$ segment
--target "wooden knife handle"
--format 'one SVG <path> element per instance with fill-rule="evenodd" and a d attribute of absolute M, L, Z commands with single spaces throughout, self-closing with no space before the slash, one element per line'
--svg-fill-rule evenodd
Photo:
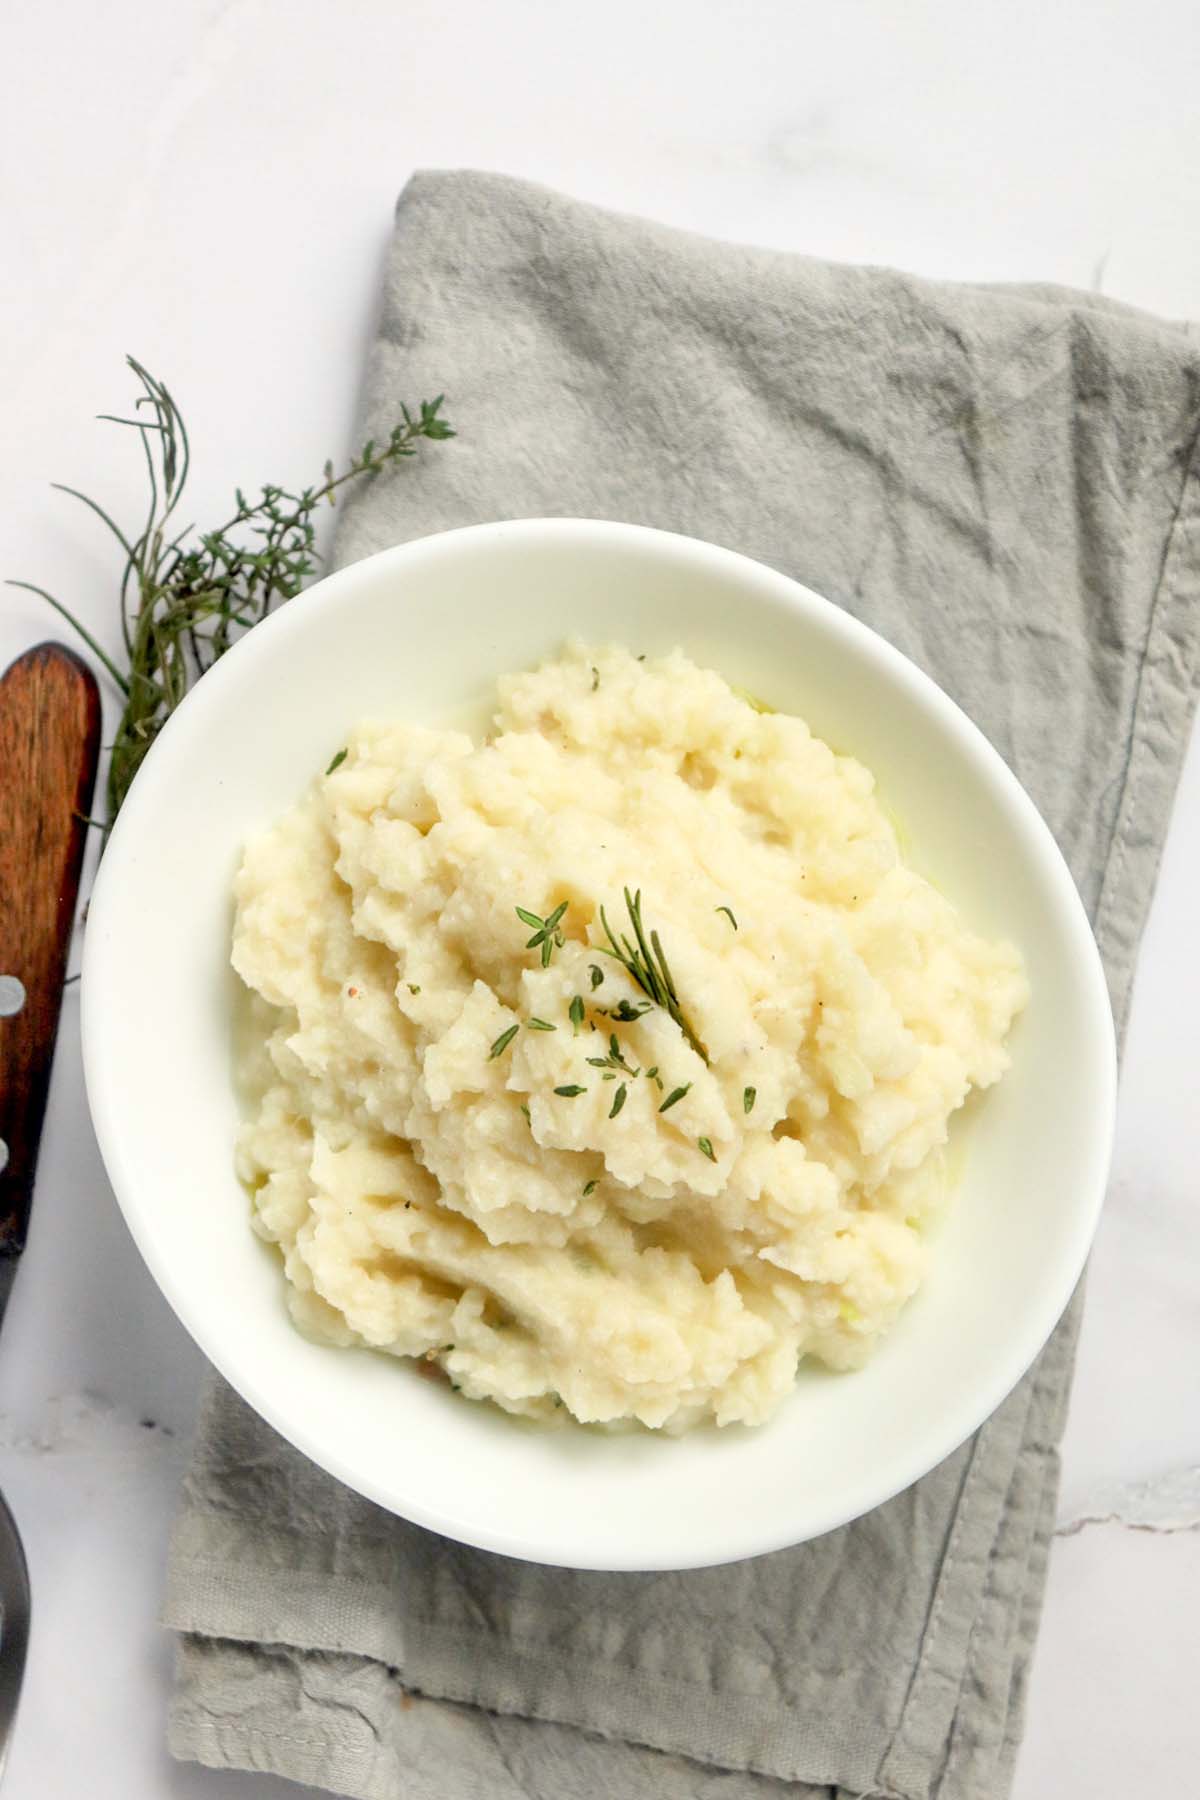
<path fill-rule="evenodd" d="M 87 828 L 82 816 L 89 812 L 99 749 L 100 709 L 95 679 L 85 664 L 63 646 L 45 642 L 15 661 L 0 680 L 0 1016 L 0 1056 L 0 1140 L 7 1149 L 7 1160 L 0 1172 L 0 1258 L 15 1258 L 24 1246 Z"/>

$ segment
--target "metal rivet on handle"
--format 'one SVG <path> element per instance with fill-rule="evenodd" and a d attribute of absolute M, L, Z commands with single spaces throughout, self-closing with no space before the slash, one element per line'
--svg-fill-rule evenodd
<path fill-rule="evenodd" d="M 18 977 L 10 975 L 0 975 L 0 1018 L 13 1017 L 20 1013 L 26 1004 L 27 995 L 23 984 Z"/>
<path fill-rule="evenodd" d="M 16 976 L 0 975 L 0 1018 L 14 1016 L 20 1013 L 26 1002 L 26 991 L 21 981 Z M 4 1140 L 0 1138 L 0 1174 L 9 1162 L 9 1150 Z"/>

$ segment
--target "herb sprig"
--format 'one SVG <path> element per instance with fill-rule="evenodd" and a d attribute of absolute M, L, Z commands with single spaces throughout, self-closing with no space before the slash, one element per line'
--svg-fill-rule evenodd
<path fill-rule="evenodd" d="M 555 948 L 562 949 L 565 939 L 559 924 L 568 909 L 568 902 L 564 901 L 545 918 L 518 905 L 514 909 L 520 921 L 533 928 L 533 934 L 525 945 L 526 949 L 539 948 L 542 968 L 548 967 Z"/>
<path fill-rule="evenodd" d="M 621 963 L 637 986 L 675 1021 L 690 1045 L 707 1065 L 709 1061 L 708 1054 L 682 1008 L 672 974 L 657 931 L 646 932 L 641 913 L 641 889 L 633 893 L 626 886 L 624 897 L 635 942 L 623 933 L 619 939 L 608 922 L 604 907 L 600 906 L 600 919 L 609 941 L 608 947 L 601 945 L 592 946 L 599 952 Z"/>
<path fill-rule="evenodd" d="M 38 595 L 65 617 L 114 680 L 124 701 L 114 738 L 107 782 L 107 833 L 152 742 L 190 688 L 243 632 L 299 592 L 318 564 L 314 515 L 323 502 L 334 504 L 337 490 L 416 454 L 418 440 L 442 441 L 456 435 L 441 414 L 442 397 L 421 402 L 415 415 L 406 408 L 385 441 L 368 440 L 339 475 L 327 461 L 321 483 L 293 492 L 276 485 L 264 486 L 255 500 L 236 489 L 233 515 L 215 529 L 197 533 L 191 525 L 176 530 L 176 517 L 189 474 L 191 451 L 184 419 L 167 386 L 132 357 L 126 359 L 140 386 L 131 417 L 100 416 L 137 432 L 146 464 L 150 492 L 144 523 L 136 535 L 125 533 L 100 503 L 72 487 L 53 484 L 90 508 L 117 541 L 125 558 L 120 588 L 120 615 L 124 668 L 117 664 L 63 602 L 33 582 L 10 583 Z"/>
<path fill-rule="evenodd" d="M 635 1078 L 642 1073 L 641 1068 L 634 1068 L 625 1060 L 619 1040 L 615 1034 L 609 1036 L 609 1053 L 605 1056 L 592 1056 L 585 1059 L 589 1065 L 600 1069 L 611 1069 L 614 1073 L 618 1071 Z"/>
<path fill-rule="evenodd" d="M 646 1013 L 652 1010 L 652 1003 L 648 1000 L 635 1005 L 623 996 L 614 1008 L 597 1007 L 595 1011 L 620 1023 L 634 1023 Z"/>
<path fill-rule="evenodd" d="M 616 937 L 602 905 L 598 911 L 609 945 L 589 945 L 592 950 L 619 962 L 648 999 L 635 1005 L 625 997 L 613 1009 L 592 1003 L 594 1013 L 633 1025 L 656 1004 L 675 1021 L 687 1041 L 707 1065 L 710 1057 L 680 1005 L 674 979 L 657 931 L 647 931 L 642 917 L 640 889 L 633 893 L 627 886 L 623 891 L 633 936 Z M 607 1055 L 586 1056 L 587 1066 L 601 1071 L 601 1082 L 616 1084 L 607 1118 L 614 1119 L 623 1111 L 631 1081 L 643 1076 L 663 1093 L 665 1086 L 657 1065 L 644 1071 L 627 1060 L 618 1035 L 609 1031 Z M 519 919 L 534 930 L 524 948 L 538 950 L 542 968 L 548 967 L 554 952 L 566 943 L 562 923 L 570 904 L 564 900 L 545 917 L 519 905 L 514 908 Z M 577 993 L 570 1001 L 567 1015 L 575 1038 L 586 1021 L 587 1002 Z M 489 1053 L 489 1061 L 501 1055 L 517 1035 L 519 1025 L 511 1025 L 494 1041 Z M 660 1115 L 670 1110 L 691 1091 L 691 1082 L 673 1088 L 657 1107 Z M 579 1083 L 564 1083 L 553 1088 L 554 1095 L 571 1100 L 583 1096 L 588 1089 Z M 524 1021 L 527 1030 L 555 1031 L 554 1023 L 532 1016 Z M 592 994 L 603 983 L 603 971 L 597 964 L 588 965 Z M 697 1138 L 698 1149 L 710 1160 L 717 1161 L 710 1138 Z M 746 1114 L 754 1105 L 755 1089 L 745 1088 L 742 1100 Z M 593 1016 L 591 1030 L 598 1029 Z"/>

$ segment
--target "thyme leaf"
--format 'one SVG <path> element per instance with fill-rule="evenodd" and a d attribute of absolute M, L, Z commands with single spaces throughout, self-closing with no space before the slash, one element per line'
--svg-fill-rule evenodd
<path fill-rule="evenodd" d="M 539 948 L 542 968 L 549 966 L 554 949 L 563 947 L 564 937 L 559 925 L 568 908 L 568 902 L 564 901 L 544 918 L 520 906 L 514 908 L 519 920 L 534 928 L 533 934 L 525 944 L 526 949 Z"/>

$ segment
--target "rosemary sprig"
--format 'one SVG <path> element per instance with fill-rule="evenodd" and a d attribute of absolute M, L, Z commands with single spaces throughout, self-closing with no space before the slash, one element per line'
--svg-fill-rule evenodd
<path fill-rule="evenodd" d="M 595 950 L 620 962 L 637 986 L 675 1021 L 690 1045 L 707 1065 L 709 1058 L 707 1052 L 684 1013 L 662 944 L 656 931 L 646 932 L 641 915 L 641 890 L 632 893 L 627 886 L 624 890 L 625 902 L 636 944 L 623 934 L 619 940 L 609 924 L 604 907 L 600 906 L 600 918 L 610 946 L 594 945 Z"/>
<path fill-rule="evenodd" d="M 124 697 L 107 776 L 107 832 L 153 740 L 190 688 L 243 632 L 299 592 L 318 564 L 314 515 L 343 486 L 415 455 L 418 440 L 443 440 L 455 435 L 440 413 L 442 398 L 422 402 L 415 416 L 406 409 L 385 441 L 368 440 L 339 475 L 327 461 L 321 483 L 294 493 L 276 485 L 264 486 L 256 500 L 237 490 L 235 512 L 218 528 L 198 533 L 189 525 L 177 531 L 175 517 L 187 483 L 191 452 L 183 417 L 167 386 L 130 356 L 126 361 L 141 386 L 131 417 L 100 416 L 138 433 L 148 475 L 149 495 L 144 522 L 136 535 L 125 533 L 100 504 L 74 488 L 53 484 L 88 506 L 115 538 L 124 556 L 119 602 L 124 668 L 120 667 L 59 599 L 31 582 L 10 583 L 35 593 L 65 617 L 104 667 Z"/>

